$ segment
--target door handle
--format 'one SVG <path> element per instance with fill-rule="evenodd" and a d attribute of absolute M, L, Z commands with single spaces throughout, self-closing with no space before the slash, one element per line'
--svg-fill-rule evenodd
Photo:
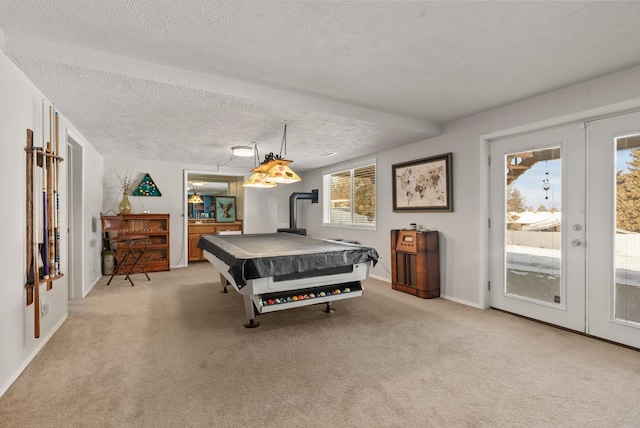
<path fill-rule="evenodd" d="M 577 247 L 581 246 L 582 244 L 582 240 L 578 239 L 575 239 L 571 241 L 572 246 Z"/>

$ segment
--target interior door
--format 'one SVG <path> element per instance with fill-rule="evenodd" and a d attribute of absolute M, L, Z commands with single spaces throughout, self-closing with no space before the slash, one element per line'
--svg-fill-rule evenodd
<path fill-rule="evenodd" d="M 493 307 L 579 331 L 585 332 L 586 298 L 585 265 L 586 261 L 585 240 L 585 137 L 583 125 L 571 125 L 503 139 L 491 142 L 490 190 L 491 206 L 491 303 Z"/>
<path fill-rule="evenodd" d="M 640 113 L 632 113 L 615 117 L 592 121 L 589 125 L 589 161 L 588 196 L 589 202 L 588 217 L 591 226 L 588 230 L 588 334 L 640 348 Z"/>

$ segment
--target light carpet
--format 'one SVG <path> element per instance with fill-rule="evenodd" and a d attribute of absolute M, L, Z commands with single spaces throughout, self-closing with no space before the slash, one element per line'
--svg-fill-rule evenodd
<path fill-rule="evenodd" d="M 323 313 L 323 304 L 259 315 L 260 328 L 246 330 L 242 297 L 234 291 L 222 294 L 217 272 L 207 261 L 183 269 L 151 274 L 151 282 L 136 274 L 134 288 L 120 277 L 107 286 L 104 277 L 85 299 L 69 303 L 69 318 L 0 400 L 0 427 L 542 427 L 640 427 L 640 352 L 621 347 L 493 310 L 480 310 L 442 299 L 423 300 L 391 289 L 389 284 L 371 278 L 364 282 L 364 296 L 334 302 L 335 313 Z"/>

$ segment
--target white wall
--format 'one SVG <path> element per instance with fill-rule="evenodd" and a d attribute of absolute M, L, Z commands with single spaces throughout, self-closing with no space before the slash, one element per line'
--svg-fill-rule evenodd
<path fill-rule="evenodd" d="M 339 235 L 346 239 L 355 239 L 366 245 L 375 247 L 384 259 L 374 269 L 371 275 L 390 281 L 390 229 L 407 227 L 412 221 L 426 228 L 440 231 L 441 261 L 441 296 L 477 307 L 486 307 L 486 294 L 483 289 L 487 284 L 486 269 L 488 257 L 484 238 L 487 232 L 487 164 L 486 149 L 480 141 L 482 135 L 543 122 L 548 126 L 552 122 L 584 118 L 607 111 L 640 106 L 640 67 L 631 69 L 459 120 L 443 125 L 442 136 L 376 154 L 377 162 L 378 221 L 376 231 L 363 231 L 322 227 L 322 204 L 306 209 L 308 234 L 330 238 Z M 392 208 L 392 187 L 391 170 L 393 164 L 440 154 L 453 152 L 454 213 L 393 213 Z M 304 187 L 320 189 L 320 199 L 322 203 L 322 169 L 304 173 L 303 178 Z"/>
<path fill-rule="evenodd" d="M 4 54 L 0 53 L 0 134 L 3 149 L 2 166 L 0 173 L 1 198 L 6 202 L 3 214 L 3 243 L 0 249 L 0 271 L 3 277 L 0 283 L 0 395 L 2 395 L 67 317 L 68 283 L 67 236 L 63 233 L 61 237 L 61 271 L 66 275 L 54 282 L 52 290 L 47 291 L 45 286 L 40 286 L 40 296 L 50 307 L 50 313 L 41 319 L 41 334 L 39 339 L 34 338 L 34 305 L 26 306 L 25 274 L 26 268 L 26 211 L 25 202 L 26 182 L 25 178 L 26 170 L 25 159 L 26 129 L 38 130 L 40 126 L 34 118 L 34 105 L 36 110 L 45 97 Z M 85 147 L 85 162 L 98 173 L 96 178 L 85 178 L 85 190 L 87 194 L 83 208 L 88 213 L 95 212 L 94 206 L 99 208 L 102 199 L 101 182 L 101 159 L 60 112 L 60 137 L 63 141 L 68 131 L 75 134 L 78 142 Z M 67 221 L 66 164 L 63 160 L 60 166 L 60 208 L 62 230 L 66 229 Z M 84 246 L 91 247 L 93 238 L 91 231 L 85 229 L 86 235 L 82 237 Z M 92 270 L 87 268 L 85 277 L 78 279 L 83 282 L 95 280 Z M 65 143 L 61 140 L 60 149 L 63 157 L 65 152 Z M 83 261 L 84 265 L 91 261 L 91 255 Z M 40 141 L 36 141 L 34 145 L 40 145 Z"/>
<path fill-rule="evenodd" d="M 281 184 L 274 188 L 246 188 L 245 193 L 245 199 L 250 205 L 251 209 L 246 211 L 245 216 L 249 215 L 247 222 L 246 233 L 268 233 L 275 232 L 279 228 L 289 228 L 289 198 L 292 193 L 297 192 L 307 192 L 306 183 L 303 181 L 298 183 L 286 184 Z M 298 227 L 305 227 L 302 221 L 298 221 Z M 298 211 L 298 219 L 301 218 L 300 209 Z"/>

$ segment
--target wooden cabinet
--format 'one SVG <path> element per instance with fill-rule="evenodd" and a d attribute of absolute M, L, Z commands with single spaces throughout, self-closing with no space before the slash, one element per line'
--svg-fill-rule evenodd
<path fill-rule="evenodd" d="M 188 228 L 188 261 L 201 261 L 206 259 L 202 250 L 197 247 L 199 239 L 203 235 L 212 234 L 210 235 L 221 234 L 228 232 L 238 232 L 242 233 L 243 229 L 243 223 L 240 221 L 230 223 L 219 223 L 213 222 L 189 223 Z"/>
<path fill-rule="evenodd" d="M 391 230 L 391 239 L 392 279 L 392 288 L 401 291 L 423 298 L 432 298 L 440 296 L 439 235 L 438 231 Z"/>
<path fill-rule="evenodd" d="M 134 250 L 139 249 L 144 249 L 144 254 L 143 258 L 146 272 L 165 271 L 170 270 L 170 219 L 169 214 L 123 214 L 121 221 L 119 216 L 102 216 L 103 225 L 106 222 L 122 222 L 122 232 L 118 231 L 114 234 L 143 235 L 147 238 L 143 241 L 138 241 L 133 247 Z M 118 259 L 122 259 L 124 249 L 117 248 Z M 141 269 L 136 267 L 133 271 L 134 273 L 141 272 Z"/>

